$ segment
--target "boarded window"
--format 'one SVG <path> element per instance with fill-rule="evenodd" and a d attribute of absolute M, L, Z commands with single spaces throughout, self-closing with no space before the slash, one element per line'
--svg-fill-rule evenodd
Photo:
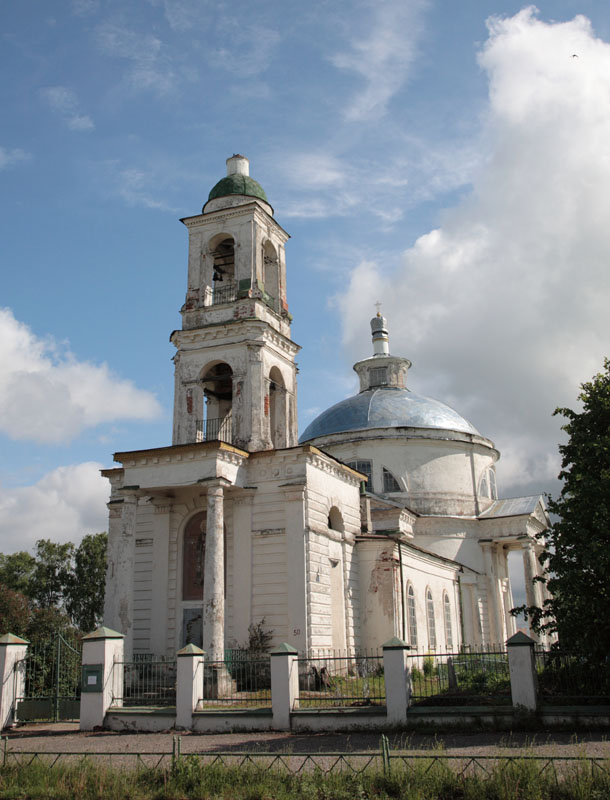
<path fill-rule="evenodd" d="M 413 647 L 417 647 L 417 632 L 416 609 L 413 585 L 409 585 L 407 593 L 407 613 L 409 633 L 409 644 Z"/>
<path fill-rule="evenodd" d="M 450 602 L 448 594 L 445 591 L 443 599 L 444 618 L 446 641 L 446 646 L 448 650 L 453 650 L 453 640 Z"/>
<path fill-rule="evenodd" d="M 435 618 L 434 605 L 431 590 L 428 588 L 426 595 L 426 607 L 427 619 L 428 633 L 429 649 L 436 649 L 437 644 L 436 635 Z"/>
<path fill-rule="evenodd" d="M 206 517 L 206 512 L 199 512 L 188 522 L 184 534 L 183 557 L 183 571 L 182 594 L 183 600 L 203 600 L 203 584 L 205 549 Z"/>

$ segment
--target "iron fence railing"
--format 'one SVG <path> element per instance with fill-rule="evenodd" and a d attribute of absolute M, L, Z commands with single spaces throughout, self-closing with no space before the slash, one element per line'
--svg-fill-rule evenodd
<path fill-rule="evenodd" d="M 196 425 L 196 442 L 213 441 L 222 441 L 228 443 L 232 443 L 232 416 L 227 417 L 202 420 L 197 420 Z"/>
<path fill-rule="evenodd" d="M 537 650 L 535 655 L 539 697 L 542 703 L 568 705 L 589 705 L 610 704 L 610 660 L 597 660 L 577 654 L 556 650 L 545 651 Z"/>
<path fill-rule="evenodd" d="M 295 708 L 306 709 L 341 707 L 353 707 L 384 706 L 386 702 L 383 657 L 378 650 L 360 651 L 356 653 L 334 650 L 318 650 L 305 654 L 301 654 L 298 659 L 299 681 L 299 698 L 295 702 Z"/>
<path fill-rule="evenodd" d="M 503 649 L 494 650 L 469 648 L 459 652 L 439 653 L 409 654 L 409 664 L 411 672 L 411 705 L 511 705 L 510 677 L 507 652 Z"/>
<path fill-rule="evenodd" d="M 23 673 L 23 680 L 15 683 L 22 687 L 22 692 L 14 698 L 19 720 L 53 719 L 54 721 L 72 719 L 78 719 L 81 682 L 81 643 L 74 637 L 71 643 L 59 632 L 47 640 L 30 645 L 24 658 L 16 663 L 14 669 Z"/>
<path fill-rule="evenodd" d="M 237 283 L 232 282 L 224 284 L 221 286 L 215 285 L 212 292 L 212 305 L 218 305 L 236 301 L 238 289 Z"/>
<path fill-rule="evenodd" d="M 201 680 L 202 693 L 197 705 L 197 711 L 214 710 L 227 710 L 245 708 L 271 708 L 271 673 L 270 656 L 264 653 L 256 656 L 244 651 L 230 650 L 222 661 L 206 661 L 201 667 L 201 678 L 196 675 L 196 681 Z"/>
<path fill-rule="evenodd" d="M 113 670 L 119 670 L 118 679 L 113 675 L 113 686 L 122 687 L 122 696 L 119 689 L 112 701 L 112 706 L 132 707 L 149 706 L 153 707 L 166 706 L 176 706 L 176 658 L 147 655 L 135 655 L 132 662 L 114 661 Z"/>

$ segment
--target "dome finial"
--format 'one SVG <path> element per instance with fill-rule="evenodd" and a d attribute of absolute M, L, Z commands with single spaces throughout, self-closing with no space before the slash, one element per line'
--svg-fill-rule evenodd
<path fill-rule="evenodd" d="M 380 312 L 381 303 L 379 301 L 375 303 L 377 310 L 377 315 L 370 321 L 374 351 L 374 355 L 389 355 L 389 338 L 387 324 L 387 320 Z"/>

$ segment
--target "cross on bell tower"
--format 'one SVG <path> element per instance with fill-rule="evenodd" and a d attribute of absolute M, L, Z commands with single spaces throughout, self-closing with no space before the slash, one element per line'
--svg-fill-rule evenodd
<path fill-rule="evenodd" d="M 290 338 L 290 316 L 286 299 L 285 244 L 289 236 L 275 220 L 264 190 L 249 174 L 249 161 L 242 154 L 227 158 L 227 175 L 212 188 L 201 214 L 181 219 L 189 231 L 188 281 L 185 303 L 182 308 L 182 329 L 173 333 L 171 339 L 178 351 L 175 357 L 174 444 L 221 440 L 250 451 L 289 447 L 297 444 L 296 383 L 296 354 L 300 348 Z"/>

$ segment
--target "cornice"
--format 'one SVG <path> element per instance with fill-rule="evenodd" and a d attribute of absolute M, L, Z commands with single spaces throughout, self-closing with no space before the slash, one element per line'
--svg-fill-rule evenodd
<path fill-rule="evenodd" d="M 238 206 L 232 206 L 226 209 L 220 209 L 188 217 L 181 218 L 180 221 L 188 228 L 200 227 L 237 217 L 247 217 L 251 215 L 255 217 L 259 217 L 259 223 L 266 225 L 271 225 L 283 233 L 284 243 L 291 238 L 287 231 L 276 221 L 274 217 L 264 210 L 255 200 Z"/>
<path fill-rule="evenodd" d="M 137 462 L 139 466 L 149 464 L 155 466 L 159 464 L 186 460 L 191 461 L 197 456 L 204 458 L 214 455 L 220 456 L 222 461 L 227 459 L 229 453 L 239 457 L 240 464 L 249 457 L 249 453 L 225 442 L 212 441 L 208 442 L 193 443 L 141 450 L 114 453 L 114 460 L 122 464 L 128 461 Z"/>
<path fill-rule="evenodd" d="M 223 344 L 228 347 L 241 346 L 247 343 L 256 343 L 256 338 L 249 342 L 248 331 L 256 331 L 263 340 L 262 345 L 271 342 L 290 355 L 296 355 L 302 347 L 288 337 L 274 329 L 268 321 L 257 318 L 244 318 L 221 321 L 197 328 L 174 330 L 169 339 L 179 349 L 185 344 L 195 344 L 203 348 L 210 346 L 210 342 L 231 336 L 235 325 L 239 325 L 241 331 L 246 330 L 246 339 L 242 333 L 238 334 L 240 338 L 231 339 Z M 263 302 L 256 300 L 249 300 L 246 302 Z"/>

